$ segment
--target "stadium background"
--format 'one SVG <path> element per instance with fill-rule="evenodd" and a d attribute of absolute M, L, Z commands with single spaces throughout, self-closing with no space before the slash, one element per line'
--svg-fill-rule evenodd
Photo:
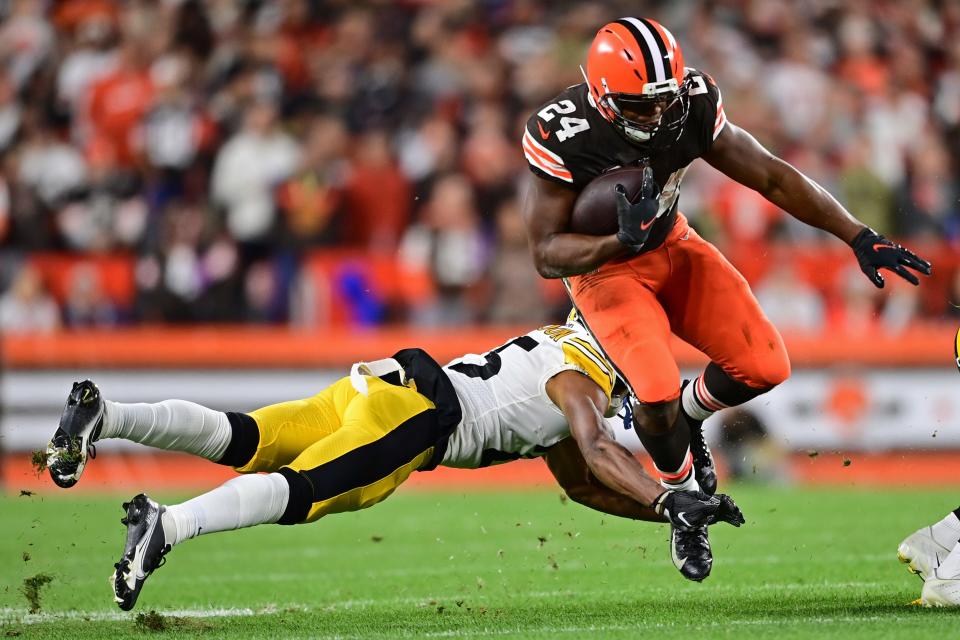
<path fill-rule="evenodd" d="M 244 409 L 316 391 L 358 359 L 382 357 L 403 346 L 424 346 L 440 360 L 491 348 L 512 335 L 564 317 L 568 303 L 560 285 L 539 279 L 529 259 L 519 208 L 527 172 L 519 145 L 522 123 L 534 108 L 580 78 L 578 65 L 597 26 L 622 14 L 651 15 L 670 27 L 683 45 L 687 62 L 715 76 L 731 119 L 834 193 L 856 216 L 934 262 L 934 274 L 916 289 L 891 276 L 884 291 L 875 291 L 843 244 L 796 222 L 755 194 L 696 162 L 684 179 L 681 209 L 745 274 L 766 311 L 785 335 L 796 373 L 784 387 L 709 425 L 728 472 L 749 481 L 899 484 L 957 482 L 960 406 L 952 349 L 960 289 L 960 3 L 947 1 L 510 2 L 408 2 L 1 0 L 0 7 L 0 323 L 4 372 L 0 380 L 2 471 L 6 490 L 51 488 L 28 468 L 28 453 L 49 439 L 71 380 L 92 376 L 111 399 L 148 401 L 178 396 L 225 409 Z M 145 456 L 139 446 L 105 442 L 83 485 L 87 489 L 157 486 L 205 488 L 225 473 L 178 457 Z M 474 474 L 421 474 L 415 482 L 505 484 L 544 481 L 543 465 L 534 461 Z M 697 351 L 678 343 L 677 354 L 689 373 L 704 362 Z"/>

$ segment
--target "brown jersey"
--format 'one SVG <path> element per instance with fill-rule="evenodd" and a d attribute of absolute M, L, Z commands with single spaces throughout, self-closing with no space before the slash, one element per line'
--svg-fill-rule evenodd
<path fill-rule="evenodd" d="M 645 252 L 661 244 L 675 221 L 680 183 L 689 164 L 708 151 L 726 123 L 720 91 L 711 77 L 689 67 L 685 73 L 692 86 L 689 92 L 689 113 L 679 137 L 672 145 L 652 152 L 623 138 L 600 113 L 585 83 L 571 86 L 535 112 L 527 121 L 522 143 L 529 168 L 539 177 L 579 191 L 595 177 L 614 168 L 632 166 L 648 161 L 661 188 L 659 217 L 645 246 Z"/>

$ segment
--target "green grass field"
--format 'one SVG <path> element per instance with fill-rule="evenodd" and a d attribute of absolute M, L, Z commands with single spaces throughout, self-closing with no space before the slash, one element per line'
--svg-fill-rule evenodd
<path fill-rule="evenodd" d="M 739 530 L 722 524 L 711 529 L 716 561 L 712 576 L 701 585 L 685 581 L 670 563 L 664 526 L 618 520 L 560 500 L 556 491 L 478 494 L 404 492 L 365 512 L 335 516 L 315 524 L 297 527 L 268 526 L 202 537 L 173 550 L 166 565 L 150 578 L 133 613 L 123 613 L 114 606 L 107 578 L 123 546 L 120 499 L 74 494 L 0 498 L 0 637 L 41 638 L 371 638 L 447 637 L 556 638 L 704 637 L 711 638 L 950 638 L 960 629 L 960 611 L 924 609 L 907 604 L 918 596 L 922 584 L 896 562 L 896 546 L 903 536 L 956 506 L 958 491 L 874 492 L 836 489 L 808 490 L 738 487 L 733 491 L 749 521 Z M 29 614 L 22 581 L 40 573 L 53 578 L 41 591 L 41 613 Z M 161 615 L 138 621 L 135 614 L 153 610 Z"/>

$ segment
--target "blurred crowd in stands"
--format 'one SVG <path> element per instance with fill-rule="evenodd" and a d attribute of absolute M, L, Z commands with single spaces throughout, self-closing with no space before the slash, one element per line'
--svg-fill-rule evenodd
<path fill-rule="evenodd" d="M 534 323 L 562 318 L 567 302 L 561 285 L 541 280 L 532 267 L 520 212 L 527 171 L 519 140 L 527 115 L 564 87 L 579 82 L 585 50 L 599 25 L 623 15 L 647 15 L 666 24 L 680 40 L 688 63 L 718 80 L 728 117 L 827 188 L 860 219 L 935 260 L 935 277 L 916 290 L 893 281 L 880 293 L 860 274 L 852 253 L 838 241 L 793 220 L 755 194 L 696 161 L 682 183 L 681 210 L 744 271 L 771 318 L 785 331 L 883 327 L 894 332 L 914 322 L 957 317 L 960 291 L 960 0 L 756 0 L 641 2 L 555 2 L 546 0 L 356 1 L 264 0 L 0 0 L 0 330 L 11 332 L 163 322 L 272 323 L 306 326 L 407 322 L 428 326 L 479 322 Z"/>

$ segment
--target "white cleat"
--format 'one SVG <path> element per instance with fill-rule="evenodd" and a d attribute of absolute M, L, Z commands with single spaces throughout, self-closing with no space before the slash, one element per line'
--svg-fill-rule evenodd
<path fill-rule="evenodd" d="M 926 607 L 953 607 L 960 606 L 960 578 L 945 579 L 937 576 L 936 570 L 925 580 L 921 594 L 920 603 Z"/>
<path fill-rule="evenodd" d="M 934 536 L 933 527 L 927 526 L 908 536 L 898 547 L 898 558 L 902 563 L 907 564 L 910 571 L 918 575 L 924 581 L 933 576 L 934 571 L 949 554 L 956 540 L 948 540 L 938 541 Z M 944 546 L 941 542 L 946 542 L 949 546 Z"/>

